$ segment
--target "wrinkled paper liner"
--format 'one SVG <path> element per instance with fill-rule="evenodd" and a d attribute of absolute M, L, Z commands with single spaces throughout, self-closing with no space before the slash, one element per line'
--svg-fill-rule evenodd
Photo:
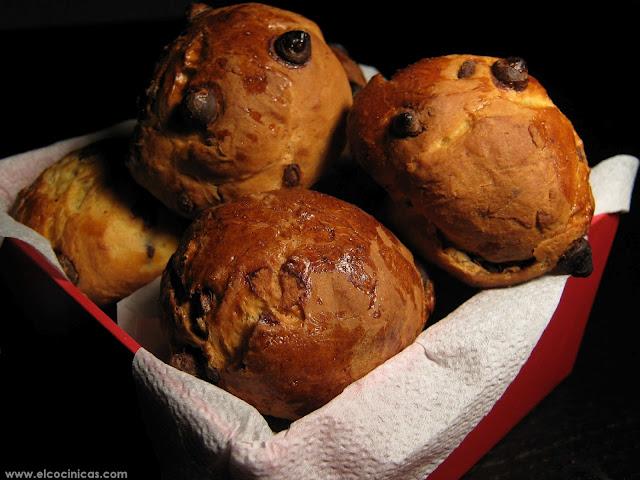
<path fill-rule="evenodd" d="M 412 345 L 345 389 L 327 405 L 292 423 L 288 429 L 275 434 L 255 408 L 217 387 L 175 369 L 158 359 L 167 356 L 167 342 L 158 326 L 158 279 L 117 304 L 119 325 L 143 346 L 134 357 L 133 372 L 139 388 L 141 404 L 167 478 L 204 479 L 227 477 L 274 479 L 339 479 L 364 478 L 387 479 L 423 479 L 443 461 L 491 409 L 521 369 L 553 315 L 565 285 L 567 276 L 546 276 L 515 287 L 481 291 L 442 320 L 425 330 Z M 33 245 L 59 268 L 59 264 L 47 240 L 5 214 L 20 190 L 30 184 L 46 167 L 73 150 L 108 136 L 130 135 L 134 121 L 128 121 L 95 134 L 78 137 L 0 161 L 0 237 L 15 237 Z M 620 154 L 593 167 L 590 180 L 596 201 L 596 213 L 627 212 L 629 208 L 638 159 Z"/>

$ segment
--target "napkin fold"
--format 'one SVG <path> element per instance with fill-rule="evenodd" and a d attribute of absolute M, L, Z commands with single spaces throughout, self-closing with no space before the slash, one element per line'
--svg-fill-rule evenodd
<path fill-rule="evenodd" d="M 423 479 L 435 470 L 489 412 L 525 364 L 553 315 L 563 292 L 568 276 L 548 275 L 515 287 L 481 291 L 446 317 L 424 331 L 412 345 L 348 387 L 327 405 L 292 423 L 287 430 L 274 433 L 256 410 L 219 388 L 172 368 L 143 348 L 134 356 L 133 371 L 141 396 L 141 405 L 149 425 L 156 425 L 154 437 L 166 479 L 240 478 L 245 479 Z M 591 179 L 598 213 L 627 212 L 639 161 L 629 155 L 620 155 L 600 163 L 592 170 Z M 123 303 L 135 300 L 135 294 Z"/>
<path fill-rule="evenodd" d="M 270 479 L 422 479 L 434 470 L 493 407 L 523 366 L 554 313 L 568 277 L 549 275 L 515 287 L 482 291 L 421 334 L 413 344 L 353 384 L 325 406 L 292 423 L 288 429 L 274 434 L 265 420 L 252 406 L 218 388 L 173 368 L 159 359 L 166 357 L 166 341 L 158 327 L 157 300 L 159 281 L 150 284 L 118 304 L 118 323 L 144 346 L 135 356 L 132 365 L 141 405 L 167 479 L 253 478 Z M 0 161 L 0 237 L 16 237 L 33 245 L 59 268 L 59 264 L 46 239 L 6 215 L 19 190 L 30 184 L 43 169 L 73 150 L 105 137 L 130 134 L 134 121 L 128 121 L 94 134 L 75 138 Z M 596 200 L 596 213 L 627 212 L 639 161 L 630 155 L 620 155 L 604 161 L 592 169 L 590 180 Z"/>

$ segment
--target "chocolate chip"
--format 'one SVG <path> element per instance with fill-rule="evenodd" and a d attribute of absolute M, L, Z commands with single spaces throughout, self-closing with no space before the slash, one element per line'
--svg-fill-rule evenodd
<path fill-rule="evenodd" d="M 76 286 L 79 282 L 79 275 L 76 269 L 74 264 L 69 257 L 61 253 L 56 253 L 59 262 L 64 272 L 70 281 Z"/>
<path fill-rule="evenodd" d="M 519 91 L 523 90 L 527 87 L 528 81 L 528 69 L 525 61 L 519 57 L 507 57 L 509 58 L 497 60 L 491 67 L 492 74 L 499 83 L 504 86 Z"/>
<path fill-rule="evenodd" d="M 190 316 L 194 319 L 191 326 L 193 333 L 205 341 L 209 337 L 209 333 L 207 326 L 207 318 L 210 312 L 216 308 L 217 304 L 217 300 L 213 292 L 207 288 L 198 288 L 192 295 L 190 299 Z"/>
<path fill-rule="evenodd" d="M 311 55 L 311 37 L 307 32 L 299 30 L 292 30 L 281 35 L 274 41 L 274 50 L 278 57 L 285 61 L 285 62 L 294 66 L 300 66 L 306 63 L 309 59 Z"/>
<path fill-rule="evenodd" d="M 219 113 L 219 106 L 216 94 L 207 88 L 202 88 L 189 91 L 185 96 L 183 102 L 183 110 L 185 118 L 191 123 L 198 127 L 205 127 L 216 119 Z"/>
<path fill-rule="evenodd" d="M 591 248 L 587 240 L 582 238 L 573 243 L 565 253 L 561 257 L 558 263 L 558 268 L 563 272 L 576 277 L 587 277 L 592 273 L 593 269 L 592 253 Z"/>
<path fill-rule="evenodd" d="M 414 113 L 409 111 L 404 111 L 395 116 L 392 120 L 391 125 L 391 131 L 395 136 L 400 138 L 413 137 L 417 136 L 424 131 L 424 128 Z"/>
<path fill-rule="evenodd" d="M 146 247 L 146 254 L 149 259 L 151 259 L 154 257 L 155 253 L 155 249 L 153 245 L 147 244 Z"/>
<path fill-rule="evenodd" d="M 294 187 L 300 185 L 301 173 L 300 167 L 295 163 L 287 165 L 284 169 L 283 174 L 283 185 L 287 187 Z"/>
<path fill-rule="evenodd" d="M 475 73 L 476 66 L 476 62 L 472 60 L 465 60 L 461 65 L 456 76 L 460 79 L 467 78 L 471 76 Z"/>
<path fill-rule="evenodd" d="M 186 193 L 182 193 L 178 198 L 178 207 L 182 213 L 188 215 L 193 213 L 194 207 L 193 201 L 191 199 Z"/>

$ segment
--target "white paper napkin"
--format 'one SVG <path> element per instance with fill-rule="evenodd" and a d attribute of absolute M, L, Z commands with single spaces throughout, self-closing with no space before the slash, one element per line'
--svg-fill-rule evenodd
<path fill-rule="evenodd" d="M 547 276 L 516 287 L 482 291 L 441 321 L 426 330 L 412 345 L 349 387 L 329 404 L 293 423 L 288 430 L 273 434 L 263 417 L 251 406 L 216 387 L 170 367 L 155 356 L 166 356 L 166 344 L 157 326 L 157 280 L 118 304 L 119 323 L 146 348 L 138 351 L 133 362 L 133 373 L 139 388 L 141 404 L 167 478 L 176 479 L 250 478 L 273 479 L 421 479 L 433 471 L 492 408 L 530 355 L 555 310 L 566 281 L 565 276 Z M 106 136 L 129 134 L 133 123 L 129 121 L 95 134 L 76 138 L 0 161 L 0 237 L 18 237 L 35 246 L 57 266 L 57 261 L 46 240 L 5 214 L 20 189 L 30 184 L 43 169 L 67 153 Z M 602 162 L 592 170 L 591 179 L 598 213 L 628 211 L 638 160 L 625 154 Z"/>
<path fill-rule="evenodd" d="M 554 313 L 568 276 L 546 276 L 515 287 L 482 291 L 463 304 L 448 316 L 423 332 L 411 346 L 347 388 L 327 405 L 291 424 L 288 430 L 273 434 L 261 415 L 254 409 L 223 390 L 170 367 L 142 348 L 134 358 L 133 370 L 141 395 L 142 409 L 154 431 L 154 439 L 166 478 L 177 479 L 249 478 L 272 479 L 422 479 L 435 470 L 490 410 L 516 376 L 528 358 Z M 603 162 L 592 170 L 591 177 L 599 213 L 627 212 L 639 160 L 622 154 Z M 124 303 L 135 301 L 135 295 Z"/>

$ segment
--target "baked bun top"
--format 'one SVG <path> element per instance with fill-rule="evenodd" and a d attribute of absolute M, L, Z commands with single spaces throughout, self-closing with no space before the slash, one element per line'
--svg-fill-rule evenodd
<path fill-rule="evenodd" d="M 185 226 L 183 220 L 169 211 L 131 179 L 124 165 L 128 147 L 128 139 L 112 139 L 96 143 L 69 154 L 42 172 L 32 185 L 20 192 L 10 212 L 15 219 L 30 227 L 48 239 L 69 279 L 97 304 L 102 305 L 114 302 L 126 296 L 161 275 L 169 258 L 178 246 L 179 237 Z"/>
<path fill-rule="evenodd" d="M 335 43 L 330 45 L 332 50 L 342 65 L 347 75 L 352 92 L 354 95 L 362 89 L 366 85 L 367 81 L 361 68 L 350 56 L 344 46 Z"/>
<path fill-rule="evenodd" d="M 409 208 L 436 231 L 440 248 L 450 247 L 489 263 L 521 262 L 541 263 L 548 272 L 570 245 L 586 233 L 593 211 L 593 200 L 588 180 L 589 171 L 582 143 L 569 121 L 553 103 L 540 83 L 528 73 L 523 60 L 516 58 L 503 59 L 468 55 L 451 55 L 444 57 L 425 59 L 399 72 L 389 81 L 378 75 L 357 95 L 349 121 L 349 137 L 354 155 L 390 194 L 399 208 Z M 524 281 L 526 275 L 508 281 Z"/>
<path fill-rule="evenodd" d="M 316 24 L 297 14 L 265 5 L 249 3 L 216 9 L 197 4 L 193 6 L 186 31 L 170 45 L 156 68 L 139 121 L 129 166 L 135 179 L 171 208 L 184 216 L 192 217 L 203 208 L 237 198 L 244 194 L 294 186 L 308 187 L 315 182 L 328 162 L 339 155 L 345 143 L 344 120 L 352 101 L 347 75 Z"/>
<path fill-rule="evenodd" d="M 195 372 L 255 406 L 261 413 L 289 419 L 297 418 L 321 406 L 350 384 L 411 343 L 422 329 L 433 307 L 433 291 L 429 282 L 422 279 L 408 250 L 383 226 L 372 217 L 352 205 L 332 197 L 304 189 L 286 189 L 246 197 L 205 211 L 191 225 L 163 275 L 162 298 L 164 316 L 180 366 L 195 365 Z M 192 362 L 184 362 L 185 355 L 192 358 Z"/>

